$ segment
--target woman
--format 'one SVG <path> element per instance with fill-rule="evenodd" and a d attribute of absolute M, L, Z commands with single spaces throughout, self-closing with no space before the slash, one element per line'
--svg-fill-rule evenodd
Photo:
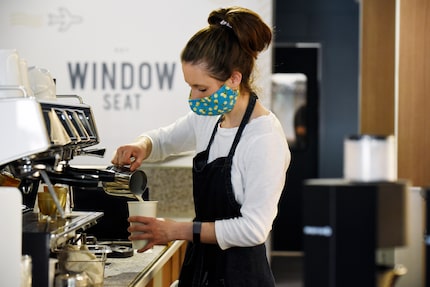
<path fill-rule="evenodd" d="M 290 152 L 281 126 L 275 115 L 265 108 L 258 99 L 251 85 L 252 73 L 257 55 L 269 46 L 272 38 L 271 30 L 255 12 L 239 7 L 214 10 L 208 17 L 209 25 L 196 33 L 189 41 L 181 54 L 182 68 L 185 80 L 191 88 L 189 104 L 192 111 L 169 126 L 148 132 L 142 135 L 133 143 L 119 147 L 111 163 L 117 165 L 130 165 L 131 170 L 138 169 L 143 160 L 156 161 L 181 152 L 196 150 L 196 155 L 193 161 L 193 192 L 196 216 L 193 222 L 180 222 L 144 217 L 130 217 L 129 221 L 144 224 L 130 226 L 128 232 L 140 231 L 145 233 L 129 236 L 129 240 L 148 239 L 148 244 L 138 252 L 146 251 L 155 244 L 164 244 L 173 240 L 188 240 L 189 242 L 179 281 L 179 286 L 265 286 L 276 286 L 266 256 L 265 243 L 276 215 L 278 202 L 285 183 L 286 172 L 290 161 Z"/>

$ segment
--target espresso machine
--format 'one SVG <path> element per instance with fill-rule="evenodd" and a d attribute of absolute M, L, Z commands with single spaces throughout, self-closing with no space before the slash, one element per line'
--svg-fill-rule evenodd
<path fill-rule="evenodd" d="M 110 170 L 87 169 L 72 167 L 69 163 L 74 157 L 86 155 L 103 157 L 106 150 L 91 148 L 100 141 L 91 107 L 83 102 L 79 96 L 57 96 L 55 100 L 43 100 L 23 95 L 23 97 L 0 97 L 0 121 L 2 125 L 2 138 L 0 142 L 0 192 L 8 190 L 13 186 L 21 193 L 22 201 L 21 213 L 22 217 L 22 254 L 30 255 L 32 259 L 32 286 L 44 287 L 50 285 L 49 280 L 52 269 L 49 262 L 53 252 L 78 237 L 81 232 L 96 224 L 98 219 L 103 216 L 103 212 L 97 211 L 73 211 L 73 192 L 76 187 L 81 190 L 98 188 L 107 182 L 117 182 L 120 175 L 114 171 Z M 59 215 L 55 222 L 39 222 L 37 212 L 33 211 L 40 184 L 46 185 L 56 205 Z M 60 204 L 54 189 L 55 184 L 66 185 L 69 190 L 70 210 L 66 213 Z"/>

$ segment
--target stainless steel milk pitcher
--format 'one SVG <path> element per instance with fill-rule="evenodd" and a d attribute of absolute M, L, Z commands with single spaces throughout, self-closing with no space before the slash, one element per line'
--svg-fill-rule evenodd
<path fill-rule="evenodd" d="M 103 187 L 105 191 L 109 194 L 123 196 L 131 195 L 129 196 L 132 197 L 137 194 L 143 194 L 147 187 L 147 176 L 143 170 L 138 170 L 132 171 L 127 167 L 121 166 L 110 166 L 105 169 L 109 171 L 115 172 L 114 181 L 108 182 L 103 182 Z"/>

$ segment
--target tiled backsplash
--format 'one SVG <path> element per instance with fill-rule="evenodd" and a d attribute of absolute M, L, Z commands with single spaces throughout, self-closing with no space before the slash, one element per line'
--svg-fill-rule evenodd
<path fill-rule="evenodd" d="M 158 201 L 157 217 L 183 218 L 194 218 L 194 208 L 192 192 L 192 171 L 191 167 L 172 167 L 151 165 L 149 166 L 142 166 L 142 170 L 147 174 L 148 180 L 148 186 L 150 190 L 150 199 Z"/>

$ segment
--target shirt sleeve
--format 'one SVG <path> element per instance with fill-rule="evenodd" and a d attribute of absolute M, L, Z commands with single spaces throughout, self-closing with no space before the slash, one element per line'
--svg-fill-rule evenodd
<path fill-rule="evenodd" d="M 169 156 L 185 152 L 194 151 L 196 143 L 195 128 L 195 120 L 191 112 L 186 115 L 178 119 L 174 123 L 164 127 L 148 131 L 139 136 L 136 141 L 145 136 L 150 138 L 152 142 L 152 151 L 148 158 L 144 161 L 153 162 L 163 160 Z"/>

